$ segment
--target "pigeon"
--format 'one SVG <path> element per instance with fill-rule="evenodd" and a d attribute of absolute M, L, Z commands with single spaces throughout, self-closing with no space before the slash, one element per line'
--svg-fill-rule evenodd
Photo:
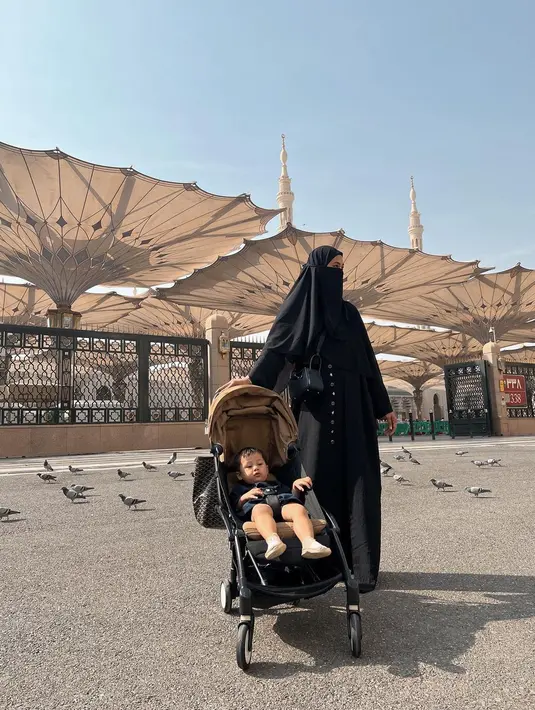
<path fill-rule="evenodd" d="M 390 471 L 392 470 L 392 466 L 381 460 L 380 461 L 380 469 L 381 475 L 386 476 L 388 476 Z"/>
<path fill-rule="evenodd" d="M 70 484 L 69 488 L 74 491 L 81 494 L 91 490 L 94 490 L 94 487 L 85 486 L 80 484 Z"/>
<path fill-rule="evenodd" d="M 454 454 L 457 456 L 463 456 L 469 453 L 468 451 L 464 451 L 460 450 L 462 451 L 458 451 Z"/>
<path fill-rule="evenodd" d="M 488 462 L 486 461 L 475 460 L 471 460 L 471 464 L 472 462 L 475 466 L 480 467 L 488 465 Z"/>
<path fill-rule="evenodd" d="M 57 479 L 57 477 L 52 475 L 48 473 L 38 473 L 37 476 L 43 481 L 47 483 L 55 482 Z"/>
<path fill-rule="evenodd" d="M 474 486 L 470 487 L 465 487 L 464 490 L 473 495 L 476 497 L 483 493 L 489 493 L 493 492 L 489 489 L 485 489 L 481 487 L 477 486 Z"/>
<path fill-rule="evenodd" d="M 403 446 L 401 448 L 403 452 L 409 456 L 409 458 L 412 458 L 412 453 Z"/>
<path fill-rule="evenodd" d="M 157 467 L 151 464 L 149 464 L 143 461 L 142 464 L 145 469 L 151 471 L 157 470 Z"/>
<path fill-rule="evenodd" d="M 74 466 L 69 465 L 68 468 L 70 472 L 74 474 L 83 472 L 84 469 L 82 468 L 72 467 Z"/>
<path fill-rule="evenodd" d="M 46 471 L 51 472 L 55 471 L 54 470 L 48 461 L 49 460 L 45 460 L 43 465 Z"/>
<path fill-rule="evenodd" d="M 438 480 L 434 478 L 430 479 L 431 483 L 439 490 L 437 492 L 443 491 L 447 488 L 453 488 L 453 485 L 441 480 Z"/>
<path fill-rule="evenodd" d="M 410 460 L 411 463 L 417 465 L 421 465 L 421 463 L 413 457 L 411 456 L 409 460 Z"/>
<path fill-rule="evenodd" d="M 398 483 L 410 482 L 410 480 L 405 478 L 399 474 L 395 474 L 393 477 L 394 480 Z"/>
<path fill-rule="evenodd" d="M 177 471 L 173 471 L 171 470 L 170 472 L 169 470 L 167 475 L 175 480 L 179 477 L 185 475 L 185 473 L 182 473 Z"/>
<path fill-rule="evenodd" d="M 61 489 L 64 495 L 65 495 L 73 504 L 76 499 L 81 499 L 85 500 L 85 496 L 83 494 L 71 489 L 64 486 Z"/>
<path fill-rule="evenodd" d="M 138 505 L 146 502 L 147 500 L 134 498 L 130 496 L 126 496 L 123 494 L 118 494 L 124 504 L 127 506 L 129 511 L 133 505 L 136 510 Z"/>
<path fill-rule="evenodd" d="M 398 461 L 405 461 L 405 457 L 401 455 L 394 455 L 393 458 Z"/>
<path fill-rule="evenodd" d="M 122 479 L 126 479 L 127 476 L 131 476 L 132 474 L 128 472 L 118 469 L 117 472 L 118 476 Z"/>
<path fill-rule="evenodd" d="M 174 452 L 170 458 L 167 463 L 167 465 L 173 465 L 177 458 L 177 452 Z"/>
<path fill-rule="evenodd" d="M 0 519 L 1 521 L 4 517 L 7 518 L 11 515 L 21 514 L 20 513 L 20 511 L 18 511 L 11 509 L 7 507 L 0 507 Z"/>
<path fill-rule="evenodd" d="M 491 466 L 500 466 L 501 468 L 501 459 L 497 459 L 491 458 L 487 460 L 487 464 Z"/>

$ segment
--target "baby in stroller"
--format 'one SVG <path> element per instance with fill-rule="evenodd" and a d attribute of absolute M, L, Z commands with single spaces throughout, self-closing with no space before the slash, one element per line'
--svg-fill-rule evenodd
<path fill-rule="evenodd" d="M 269 469 L 262 451 L 254 447 L 246 447 L 237 454 L 234 465 L 239 481 L 230 492 L 230 501 L 240 520 L 254 522 L 259 533 L 267 543 L 266 560 L 276 559 L 286 551 L 287 547 L 277 533 L 276 522 L 284 521 L 293 523 L 295 534 L 302 544 L 302 558 L 315 559 L 326 557 L 331 554 L 331 549 L 321 544 L 315 539 L 312 523 L 301 498 L 312 486 L 312 480 L 308 476 L 294 481 L 291 489 L 277 481 L 268 481 Z"/>
<path fill-rule="evenodd" d="M 253 385 L 227 388 L 215 396 L 210 408 L 208 428 L 213 458 L 206 477 L 199 472 L 195 477 L 201 509 L 214 505 L 226 530 L 231 557 L 229 574 L 220 584 L 221 608 L 230 614 L 236 599 L 239 609 L 236 655 L 238 666 L 245 671 L 250 666 L 255 622 L 254 611 L 314 598 L 326 593 L 342 581 L 346 590 L 347 631 L 352 655 L 360 656 L 362 635 L 358 579 L 348 567 L 335 519 L 317 500 L 299 456 L 297 424 L 288 404 L 275 392 Z M 211 492 L 215 481 L 216 501 Z"/>

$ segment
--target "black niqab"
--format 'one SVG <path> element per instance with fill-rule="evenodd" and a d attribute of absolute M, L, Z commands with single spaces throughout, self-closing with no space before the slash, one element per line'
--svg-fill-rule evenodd
<path fill-rule="evenodd" d="M 330 246 L 321 246 L 312 251 L 297 280 L 283 303 L 267 338 L 265 349 L 280 353 L 293 363 L 307 363 L 316 351 L 322 333 L 326 335 L 322 352 L 332 363 L 344 368 L 358 369 L 364 374 L 371 374 L 372 369 L 366 349 L 367 334 L 360 315 L 355 307 L 343 299 L 343 270 L 327 266 L 337 256 L 343 256 L 342 252 Z"/>

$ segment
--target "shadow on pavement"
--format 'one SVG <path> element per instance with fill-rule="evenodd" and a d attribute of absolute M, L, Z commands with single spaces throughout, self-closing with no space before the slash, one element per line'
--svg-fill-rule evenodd
<path fill-rule="evenodd" d="M 346 628 L 344 588 L 338 587 L 325 597 L 303 602 L 306 607 L 279 611 L 272 629 L 283 642 L 309 655 L 312 661 L 304 663 L 252 663 L 249 673 L 255 677 L 280 678 L 304 672 L 329 673 L 333 667 L 368 665 L 384 665 L 393 676 L 416 677 L 421 675 L 419 664 L 429 664 L 449 673 L 464 674 L 466 669 L 456 660 L 472 648 L 477 634 L 490 622 L 524 619 L 535 616 L 535 577 L 527 576 L 435 573 L 406 573 L 384 572 L 377 591 L 363 597 L 363 656 L 358 660 L 350 656 Z M 440 592 L 466 593 L 466 599 L 448 600 Z"/>

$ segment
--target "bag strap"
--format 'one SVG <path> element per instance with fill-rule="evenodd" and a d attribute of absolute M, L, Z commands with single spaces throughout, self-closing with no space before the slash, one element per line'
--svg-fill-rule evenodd
<path fill-rule="evenodd" d="M 309 365 L 308 366 L 312 368 L 312 364 L 317 357 L 319 362 L 319 367 L 316 369 L 320 369 L 322 361 L 321 354 L 321 350 L 323 346 L 326 336 L 325 330 L 321 335 L 315 352 L 310 359 Z"/>

